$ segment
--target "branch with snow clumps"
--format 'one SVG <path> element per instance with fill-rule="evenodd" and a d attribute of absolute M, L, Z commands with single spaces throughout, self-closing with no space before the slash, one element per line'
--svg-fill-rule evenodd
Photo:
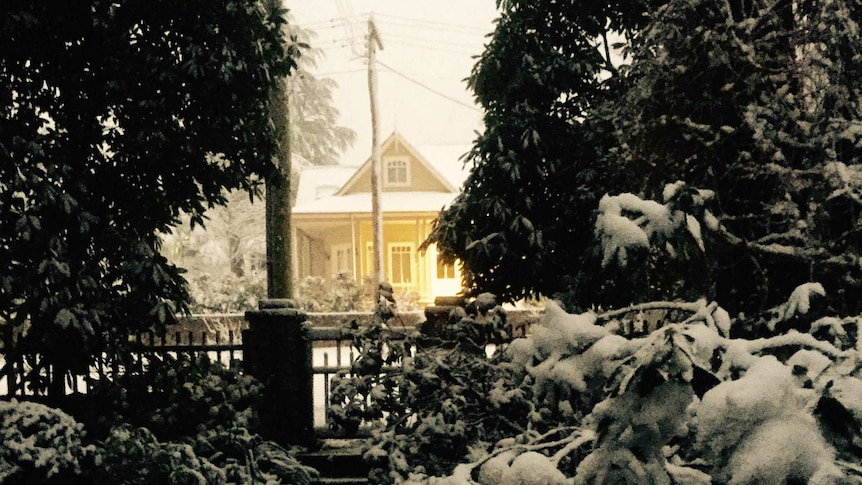
<path fill-rule="evenodd" d="M 703 222 L 693 215 L 674 208 L 684 192 L 692 194 L 692 203 L 697 207 L 702 207 L 714 197 L 714 192 L 706 190 L 685 191 L 686 186 L 682 181 L 666 185 L 663 194 L 664 204 L 649 200 L 644 200 L 631 193 L 625 193 L 613 196 L 605 195 L 599 202 L 599 213 L 595 226 L 595 234 L 602 246 L 602 266 L 605 267 L 616 259 L 620 266 L 625 267 L 628 261 L 628 251 L 637 248 L 648 248 L 653 244 L 667 244 L 672 234 L 684 226 L 701 250 L 705 250 L 702 232 L 702 222 L 710 229 L 717 230 L 720 225 L 716 217 L 706 208 L 703 212 Z"/>

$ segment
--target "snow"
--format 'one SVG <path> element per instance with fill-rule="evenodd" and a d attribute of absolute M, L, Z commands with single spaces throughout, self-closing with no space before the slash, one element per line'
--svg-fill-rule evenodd
<path fill-rule="evenodd" d="M 728 471 L 731 477 L 729 485 L 778 484 L 787 482 L 790 478 L 807 480 L 815 475 L 822 468 L 829 468 L 833 458 L 831 448 L 826 444 L 810 416 L 795 415 L 769 421 L 755 429 L 749 436 L 745 437 L 739 448 L 730 461 Z"/>
<path fill-rule="evenodd" d="M 483 484 L 500 484 L 504 476 L 510 468 L 510 464 L 517 454 L 513 451 L 509 450 L 499 454 L 488 460 L 480 467 L 479 474 L 479 481 Z"/>
<path fill-rule="evenodd" d="M 430 211 L 437 212 L 452 202 L 457 195 L 457 192 L 383 192 L 381 196 L 381 205 L 386 212 L 423 212 Z M 357 193 L 348 195 L 324 197 L 293 207 L 292 214 L 328 214 L 371 213 L 371 199 L 368 193 Z"/>
<path fill-rule="evenodd" d="M 795 374 L 798 374 L 797 369 L 805 369 L 805 377 L 812 380 L 819 376 L 826 368 L 832 364 L 832 360 L 819 352 L 811 350 L 804 349 L 798 351 L 787 360 L 786 365 L 793 369 Z"/>
<path fill-rule="evenodd" d="M 727 337 L 730 335 L 730 330 L 732 323 L 729 313 L 724 309 L 718 306 L 712 313 L 713 321 L 719 332 L 722 336 Z"/>
<path fill-rule="evenodd" d="M 569 482 L 558 468 L 549 461 L 548 457 L 536 452 L 529 451 L 517 456 L 509 467 L 503 470 L 499 485 L 563 485 Z"/>
<path fill-rule="evenodd" d="M 701 230 L 701 226 L 698 220 L 694 216 L 686 214 L 686 218 L 685 216 L 688 232 L 693 236 L 701 251 L 705 251 L 705 247 L 703 239 Z"/>
<path fill-rule="evenodd" d="M 774 356 L 758 357 L 744 376 L 735 381 L 725 381 L 707 392 L 697 410 L 699 426 L 699 440 L 717 449 L 727 449 L 739 442 L 740 438 L 748 434 L 753 426 L 760 422 L 800 410 L 802 406 L 802 400 L 790 369 L 781 363 Z"/>
<path fill-rule="evenodd" d="M 345 184 L 356 171 L 359 167 L 354 167 L 339 165 L 337 166 L 324 166 L 306 167 L 301 170 L 296 195 L 295 206 L 301 206 L 325 196 L 331 195 Z"/>
<path fill-rule="evenodd" d="M 790 367 L 781 363 L 773 356 L 757 357 L 744 376 L 735 381 L 726 381 L 707 392 L 697 407 L 698 444 L 706 450 L 704 457 L 719 466 L 726 455 L 730 457 L 718 480 L 727 479 L 730 484 L 784 483 L 789 477 L 807 480 L 816 475 L 823 477 L 832 474 L 833 451 L 826 443 L 809 411 L 817 393 L 809 389 L 803 389 L 793 375 Z M 791 360 L 816 373 L 824 362 L 806 351 L 794 356 Z"/>
<path fill-rule="evenodd" d="M 599 201 L 599 213 L 595 226 L 596 237 L 601 241 L 603 258 L 602 265 L 606 266 L 616 259 L 620 266 L 625 267 L 628 262 L 628 251 L 637 248 L 647 248 L 655 242 L 668 244 L 668 252 L 673 254 L 674 250 L 668 241 L 671 235 L 683 225 L 701 250 L 705 250 L 701 222 L 693 215 L 677 210 L 672 210 L 674 200 L 685 186 L 684 182 L 665 185 L 663 196 L 665 204 L 649 200 L 644 200 L 631 193 L 625 193 L 613 196 L 606 195 Z M 714 196 L 714 192 L 707 190 L 695 190 L 692 196 L 694 205 L 702 207 Z M 702 221 L 710 230 L 717 230 L 720 222 L 706 209 Z"/>
<path fill-rule="evenodd" d="M 812 295 L 826 296 L 825 288 L 820 283 L 810 282 L 801 285 L 794 289 L 787 302 L 779 306 L 777 315 L 767 323 L 768 330 L 774 330 L 777 323 L 788 320 L 797 315 L 806 315 L 810 309 L 810 302 Z"/>
<path fill-rule="evenodd" d="M 854 416 L 856 420 L 862 421 L 862 380 L 856 378 L 843 376 L 837 378 L 832 381 L 832 385 L 829 390 L 832 396 L 836 399 Z"/>
<path fill-rule="evenodd" d="M 842 336 L 847 334 L 843 327 L 844 321 L 841 319 L 834 317 L 823 317 L 811 323 L 810 332 L 812 334 L 823 328 L 827 328 L 830 334 L 834 336 Z"/>
<path fill-rule="evenodd" d="M 596 222 L 595 232 L 602 242 L 603 250 L 603 266 L 609 264 L 615 256 L 623 267 L 627 263 L 627 248 L 642 247 L 649 247 L 651 237 L 655 234 L 668 235 L 673 229 L 673 224 L 670 219 L 670 213 L 667 207 L 654 201 L 643 200 L 631 193 L 624 193 L 614 196 L 605 195 L 599 202 L 599 215 Z M 638 218 L 633 220 L 625 216 L 626 213 L 641 214 Z"/>
<path fill-rule="evenodd" d="M 569 314 L 553 300 L 548 300 L 546 304 L 544 316 L 538 325 L 534 326 L 532 330 L 532 340 L 539 355 L 548 356 L 556 353 L 560 355 L 567 353 L 573 350 L 577 352 L 583 350 L 610 333 L 601 326 L 596 325 L 596 315 L 592 313 L 574 314 Z"/>
<path fill-rule="evenodd" d="M 712 485 L 712 478 L 707 474 L 695 469 L 669 463 L 664 466 L 675 483 L 689 485 Z"/>

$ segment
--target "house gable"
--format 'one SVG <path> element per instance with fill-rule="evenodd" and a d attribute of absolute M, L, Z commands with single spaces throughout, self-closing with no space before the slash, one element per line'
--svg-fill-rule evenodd
<path fill-rule="evenodd" d="M 457 190 L 414 148 L 399 134 L 395 132 L 381 145 L 382 174 L 381 187 L 381 192 L 440 192 L 453 193 Z M 336 194 L 340 196 L 361 193 L 371 193 L 371 159 L 369 158 L 344 185 Z"/>

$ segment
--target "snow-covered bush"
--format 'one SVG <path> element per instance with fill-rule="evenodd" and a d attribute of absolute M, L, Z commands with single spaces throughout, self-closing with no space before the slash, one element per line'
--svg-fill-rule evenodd
<path fill-rule="evenodd" d="M 196 434 L 202 430 L 218 430 L 236 427 L 254 429 L 258 421 L 253 407 L 259 400 L 263 386 L 255 379 L 211 360 L 204 354 L 194 359 L 167 356 L 151 358 L 142 373 L 131 373 L 119 376 L 113 384 L 100 390 L 104 420 L 109 422 L 107 427 L 114 423 L 126 422 L 133 425 L 147 428 L 162 440 L 171 440 Z"/>
<path fill-rule="evenodd" d="M 92 456 L 95 450 L 93 446 L 85 446 L 82 440 L 84 435 L 83 426 L 66 413 L 39 403 L 0 400 L 0 483 L 42 483 L 54 480 L 61 484 L 64 479 L 81 472 L 80 462 Z"/>
<path fill-rule="evenodd" d="M 404 483 L 486 484 L 509 483 L 561 483 L 584 484 L 622 483 L 683 484 L 862 484 L 862 404 L 862 367 L 857 343 L 830 337 L 856 325 L 854 318 L 810 325 L 810 333 L 791 330 L 756 339 L 734 338 L 734 328 L 740 324 L 714 303 L 655 302 L 602 313 L 569 314 L 550 300 L 543 321 L 534 327 L 531 337 L 514 340 L 503 352 L 506 358 L 495 365 L 511 370 L 502 380 L 497 376 L 495 385 L 528 400 L 528 408 L 521 416 L 509 418 L 525 430 L 491 444 L 471 440 L 469 462 L 455 466 L 441 477 L 416 466 L 403 473 Z M 646 335 L 620 335 L 619 318 L 662 307 L 687 316 L 668 323 Z M 784 304 L 767 313 L 776 325 L 786 318 L 815 320 L 806 303 L 820 296 L 821 286 L 809 284 L 801 286 Z M 824 339 L 815 338 L 827 327 L 831 330 Z"/>
<path fill-rule="evenodd" d="M 175 442 L 160 442 L 148 429 L 122 425 L 112 429 L 109 435 L 102 444 L 101 465 L 95 475 L 109 477 L 117 483 L 130 484 L 167 483 L 188 483 L 203 484 L 226 483 L 226 473 L 203 457 L 198 456 L 190 444 Z"/>
<path fill-rule="evenodd" d="M 101 444 L 100 466 L 90 472 L 94 483 L 151 484 L 155 483 L 212 485 L 258 483 L 278 483 L 304 485 L 314 483 L 318 475 L 317 471 L 299 463 L 288 450 L 272 442 L 265 441 L 242 428 L 218 431 L 207 431 L 193 438 L 175 441 L 159 441 L 149 430 L 128 425 L 122 425 L 112 428 L 109 435 Z"/>
<path fill-rule="evenodd" d="M 345 273 L 338 273 L 328 280 L 317 276 L 309 276 L 301 280 L 297 286 L 296 303 L 303 311 L 317 312 L 370 311 L 374 308 L 377 286 L 373 278 L 365 278 L 361 281 L 356 281 L 349 275 Z"/>
<path fill-rule="evenodd" d="M 482 318 L 466 318 L 443 334 L 427 335 L 413 334 L 404 339 L 400 332 L 390 330 L 385 323 L 389 318 L 377 318 L 368 325 L 354 331 L 354 345 L 359 354 L 350 371 L 341 373 L 333 379 L 331 397 L 331 416 L 336 424 L 353 432 L 363 423 L 371 427 L 374 438 L 364 457 L 372 463 L 372 482 L 389 483 L 405 479 L 412 472 L 435 475 L 446 474 L 475 447 L 480 450 L 503 437 L 519 433 L 524 429 L 516 420 L 530 411 L 528 397 L 513 379 L 511 365 L 502 361 L 499 355 L 488 358 L 484 343 L 497 334 L 489 328 L 496 329 L 501 309 L 488 310 Z"/>

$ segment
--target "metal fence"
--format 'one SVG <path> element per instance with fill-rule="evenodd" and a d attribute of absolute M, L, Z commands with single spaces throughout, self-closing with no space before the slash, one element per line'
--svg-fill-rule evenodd
<path fill-rule="evenodd" d="M 158 336 L 153 331 L 137 335 L 134 341 L 130 342 L 124 359 L 113 359 L 106 355 L 97 356 L 90 365 L 87 373 L 77 375 L 67 372 L 61 372 L 46 363 L 41 354 L 35 350 L 18 349 L 14 354 L 0 347 L 0 397 L 8 398 L 57 395 L 61 396 L 73 393 L 87 393 L 102 380 L 115 376 L 142 373 L 152 358 L 170 356 L 178 359 L 187 358 L 194 360 L 205 354 L 211 361 L 217 361 L 229 368 L 235 360 L 242 360 L 242 339 L 233 331 L 223 332 L 174 332 L 170 335 Z"/>
<path fill-rule="evenodd" d="M 13 356 L 0 347 L 0 399 L 43 397 L 76 393 L 88 393 L 103 380 L 115 376 L 143 373 L 152 358 L 169 356 L 178 359 L 189 359 L 193 361 L 204 354 L 212 362 L 219 362 L 228 368 L 235 367 L 243 360 L 242 336 L 240 332 L 231 330 L 225 332 L 202 330 L 175 332 L 162 336 L 149 332 L 138 335 L 130 345 L 130 351 L 124 362 L 102 356 L 94 361 L 85 375 L 72 375 L 63 371 L 62 375 L 45 362 L 39 352 L 28 352 Z M 357 354 L 352 345 L 352 335 L 348 329 L 329 327 L 310 327 L 308 336 L 312 343 L 312 368 L 314 377 L 315 427 L 325 427 L 328 422 L 330 389 L 330 380 L 338 371 L 348 371 Z M 27 385 L 38 381 L 40 386 Z"/>

